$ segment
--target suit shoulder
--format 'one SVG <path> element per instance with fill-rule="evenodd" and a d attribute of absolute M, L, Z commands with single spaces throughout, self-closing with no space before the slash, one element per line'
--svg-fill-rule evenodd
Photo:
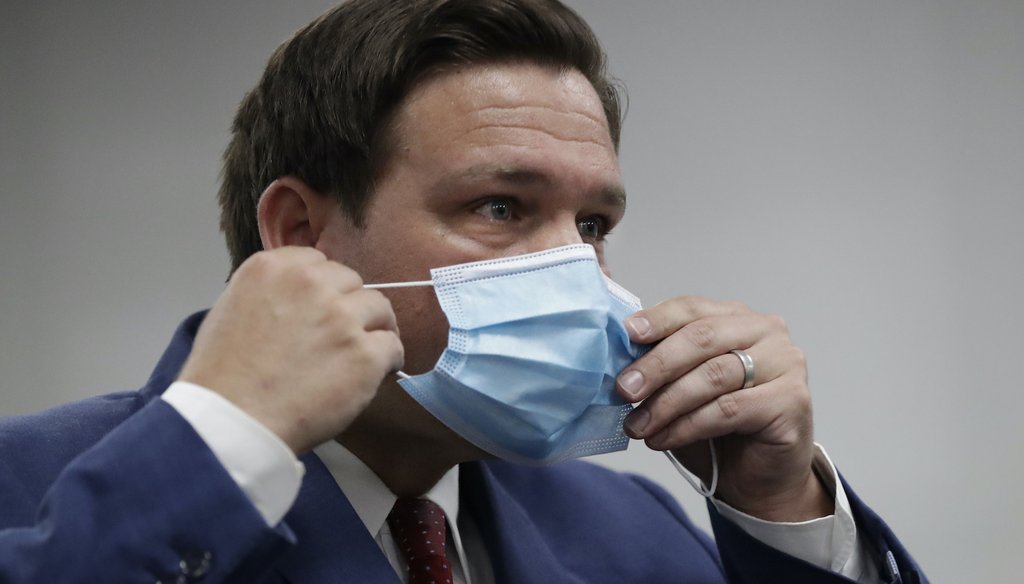
<path fill-rule="evenodd" d="M 37 440 L 44 440 L 46 445 L 52 446 L 64 442 L 94 442 L 143 406 L 145 400 L 140 393 L 132 391 L 114 393 L 93 397 L 28 414 L 0 417 L 0 447 L 5 449 L 30 441 L 36 449 L 43 445 Z"/>
<path fill-rule="evenodd" d="M 100 440 L 144 405 L 145 398 L 138 392 L 121 392 L 94 397 L 29 414 L 0 418 L 0 494 L 17 492 L 38 494 L 46 489 L 68 463 Z"/>

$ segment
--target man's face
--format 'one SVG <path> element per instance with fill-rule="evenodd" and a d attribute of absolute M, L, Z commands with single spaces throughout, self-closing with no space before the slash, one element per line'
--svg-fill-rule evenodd
<path fill-rule="evenodd" d="M 356 229 L 339 214 L 322 236 L 317 248 L 360 273 L 366 283 L 429 280 L 429 269 L 464 262 L 528 253 L 574 243 L 592 243 L 604 268 L 603 237 L 622 217 L 626 205 L 619 167 L 601 102 L 586 78 L 577 71 L 563 72 L 526 63 L 468 67 L 433 76 L 418 85 L 396 112 L 390 160 L 368 206 L 365 228 Z M 399 324 L 406 357 L 404 372 L 415 374 L 431 370 L 446 345 L 448 326 L 431 287 L 388 290 Z"/>

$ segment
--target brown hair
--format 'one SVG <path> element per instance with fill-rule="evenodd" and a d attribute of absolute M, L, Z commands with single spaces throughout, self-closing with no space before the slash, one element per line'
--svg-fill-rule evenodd
<path fill-rule="evenodd" d="M 613 144 L 618 147 L 622 113 L 618 84 L 606 74 L 606 58 L 591 28 L 573 11 L 556 0 L 354 0 L 334 8 L 303 28 L 274 52 L 259 83 L 242 100 L 232 126 L 232 138 L 226 150 L 220 192 L 221 224 L 232 259 L 232 270 L 261 248 L 255 209 L 262 191 L 279 176 L 294 175 L 320 192 L 332 194 L 357 226 L 362 224 L 375 179 L 387 160 L 386 134 L 390 116 L 420 78 L 447 65 L 524 61 L 579 71 L 592 83 L 603 104 Z"/>

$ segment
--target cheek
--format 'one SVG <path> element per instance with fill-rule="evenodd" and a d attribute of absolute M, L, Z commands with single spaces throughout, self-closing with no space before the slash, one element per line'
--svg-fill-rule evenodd
<path fill-rule="evenodd" d="M 392 289 L 388 294 L 396 315 L 405 352 L 405 364 L 402 370 L 411 375 L 424 373 L 433 368 L 447 344 L 449 327 L 448 322 L 438 303 L 432 288 Z"/>

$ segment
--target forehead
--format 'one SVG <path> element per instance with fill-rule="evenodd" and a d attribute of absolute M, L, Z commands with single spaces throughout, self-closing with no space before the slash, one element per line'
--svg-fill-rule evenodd
<path fill-rule="evenodd" d="M 542 147 L 557 142 L 577 146 L 593 155 L 606 156 L 614 151 L 602 102 L 589 82 L 580 72 L 524 63 L 506 63 L 460 67 L 435 73 L 418 83 L 397 110 L 393 121 L 395 144 L 407 153 L 415 147 L 432 149 L 450 147 L 458 140 L 463 145 L 497 145 Z"/>

